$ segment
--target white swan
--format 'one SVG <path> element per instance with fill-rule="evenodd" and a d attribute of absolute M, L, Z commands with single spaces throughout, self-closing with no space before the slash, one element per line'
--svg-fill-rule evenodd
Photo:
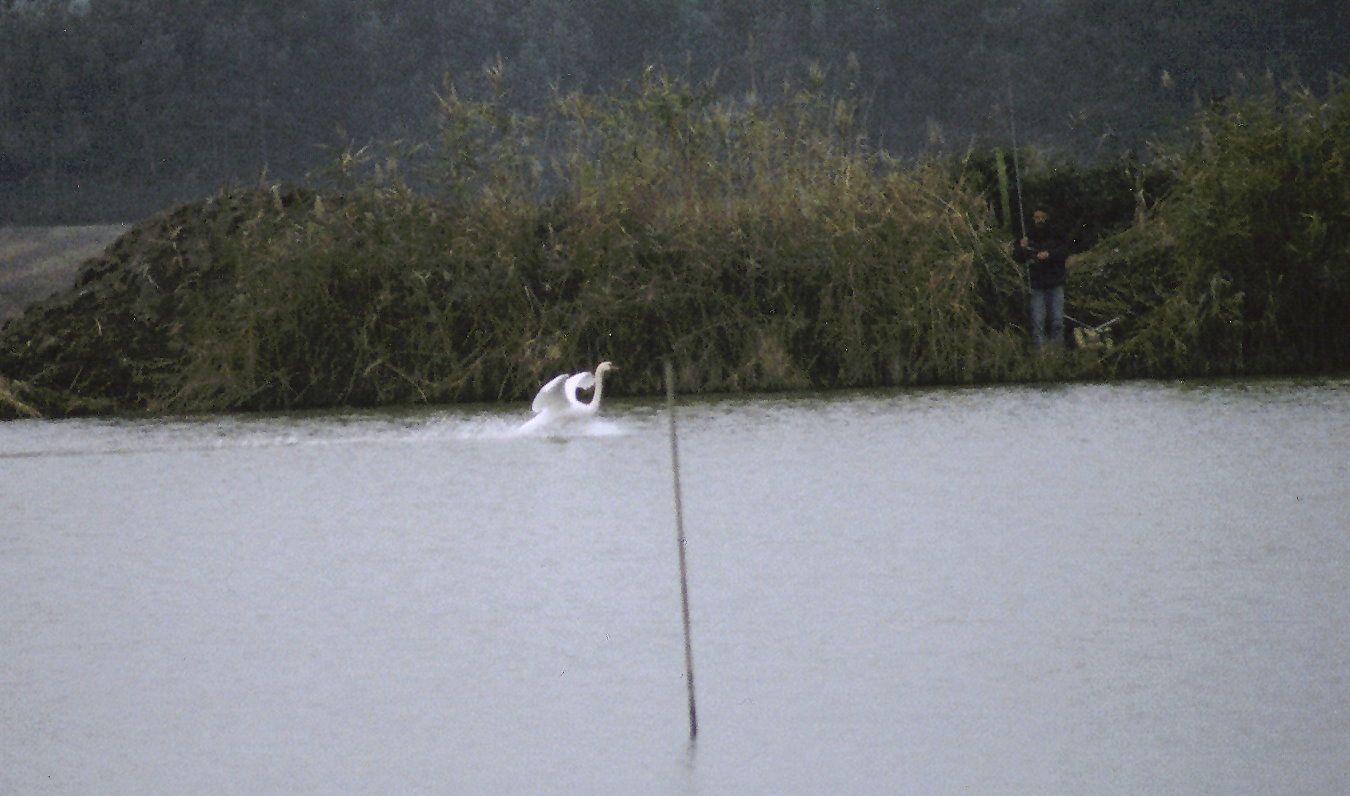
<path fill-rule="evenodd" d="M 535 397 L 531 407 L 535 416 L 518 428 L 519 433 L 528 433 L 549 429 L 554 429 L 595 417 L 599 411 L 603 397 L 604 377 L 607 372 L 618 368 L 608 361 L 602 361 L 596 367 L 593 373 L 584 371 L 573 374 L 559 374 L 544 385 Z M 578 391 L 594 387 L 594 393 L 589 401 L 581 401 L 577 395 Z"/>

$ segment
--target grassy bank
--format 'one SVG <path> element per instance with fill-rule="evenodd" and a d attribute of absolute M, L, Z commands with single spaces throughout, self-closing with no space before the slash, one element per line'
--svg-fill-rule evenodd
<path fill-rule="evenodd" d="M 72 293 L 37 305 L 0 331 L 0 367 L 14 399 L 53 415 L 87 412 L 237 410 L 527 398 L 550 375 L 608 357 L 624 366 L 621 391 L 656 392 L 663 358 L 674 359 L 683 392 L 849 387 L 1117 376 L 1261 373 L 1350 366 L 1344 295 L 1349 288 L 1350 103 L 1342 89 L 1328 101 L 1277 91 L 1201 113 L 1188 145 L 1124 176 L 1127 186 L 1164 174 L 1165 197 L 1111 197 L 1126 218 L 1096 225 L 1094 246 L 1071 268 L 1070 313 L 1117 321 L 1113 346 L 1039 358 L 1025 346 L 1022 280 L 1007 254 L 1009 234 L 976 160 L 900 164 L 864 144 L 854 100 L 818 94 L 819 79 L 785 91 L 779 100 L 726 103 L 709 92 L 649 72 L 621 96 L 565 96 L 535 117 L 508 112 L 503 102 L 468 102 L 446 92 L 440 141 L 393 157 L 350 148 L 336 155 L 332 191 L 264 186 L 178 209 L 140 225 L 85 269 Z M 1037 168 L 1029 157 L 1028 189 L 1063 183 L 1063 169 Z"/>

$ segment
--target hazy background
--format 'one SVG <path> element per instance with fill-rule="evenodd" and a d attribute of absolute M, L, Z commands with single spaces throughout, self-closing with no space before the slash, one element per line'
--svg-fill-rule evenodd
<path fill-rule="evenodd" d="M 0 225 L 128 221 L 266 173 L 276 179 L 299 180 L 328 163 L 325 147 L 434 137 L 437 97 L 452 79 L 461 95 L 478 96 L 488 90 L 483 68 L 500 60 L 508 102 L 526 107 L 572 91 L 602 92 L 636 79 L 647 64 L 699 83 L 715 76 L 714 91 L 745 98 L 776 98 L 786 82 L 802 84 L 813 62 L 825 70 L 828 91 L 865 100 L 868 143 L 903 157 L 963 151 L 973 144 L 1007 145 L 1007 98 L 1015 96 L 1019 143 L 1089 161 L 1146 151 L 1150 138 L 1175 132 L 1196 106 L 1267 80 L 1303 80 L 1315 91 L 1325 91 L 1328 73 L 1347 71 L 1350 12 L 1340 0 L 1212 0 L 1182 3 L 1145 0 L 970 0 L 859 2 L 855 0 L 293 0 L 85 0 L 81 2 L 7 0 L 0 4 Z"/>

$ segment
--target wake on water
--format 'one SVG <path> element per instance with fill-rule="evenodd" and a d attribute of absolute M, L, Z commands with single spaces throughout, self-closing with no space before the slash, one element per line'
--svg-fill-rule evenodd
<path fill-rule="evenodd" d="M 0 460 L 52 456 L 137 454 L 157 451 L 254 449 L 371 444 L 432 444 L 459 441 L 522 441 L 615 438 L 634 433 L 631 425 L 617 419 L 593 418 L 535 432 L 522 432 L 520 416 L 488 412 L 475 415 L 450 412 L 403 417 L 381 415 L 273 416 L 269 417 L 225 416 L 163 420 L 11 420 L 10 430 L 21 432 L 0 438 Z"/>

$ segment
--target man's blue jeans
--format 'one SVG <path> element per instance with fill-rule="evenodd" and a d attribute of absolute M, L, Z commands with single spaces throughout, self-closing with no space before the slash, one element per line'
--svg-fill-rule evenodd
<path fill-rule="evenodd" d="M 1064 285 L 1060 285 L 1048 288 L 1030 288 L 1030 309 L 1033 344 L 1039 348 L 1045 344 L 1047 337 L 1054 345 L 1061 345 L 1063 340 L 1064 302 Z"/>

